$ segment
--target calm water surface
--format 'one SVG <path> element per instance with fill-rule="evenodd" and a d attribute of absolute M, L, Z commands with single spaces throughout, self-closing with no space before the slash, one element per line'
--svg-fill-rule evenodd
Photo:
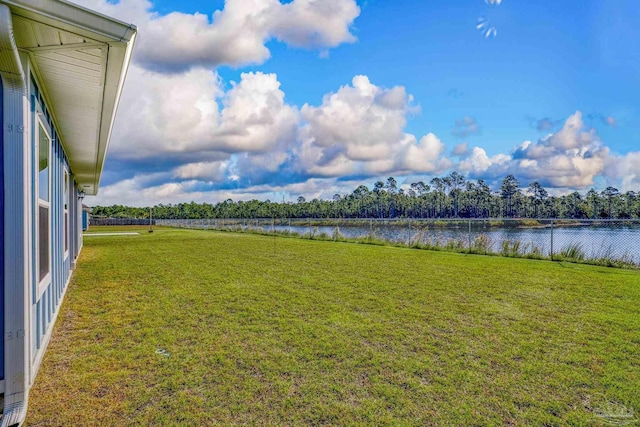
<path fill-rule="evenodd" d="M 484 246 L 492 252 L 501 252 L 504 242 L 519 242 L 521 254 L 535 251 L 548 256 L 553 248 L 554 255 L 577 244 L 587 258 L 611 258 L 622 259 L 640 264 L 640 221 L 622 223 L 601 223 L 597 225 L 579 225 L 559 227 L 520 228 L 516 227 L 484 227 L 482 222 L 471 222 L 471 232 L 467 225 L 462 222 L 460 228 L 445 228 L 429 226 L 425 223 L 372 221 L 366 220 L 351 223 L 328 220 L 323 225 L 314 225 L 315 220 L 309 225 L 303 225 L 305 220 L 293 220 L 289 226 L 284 219 L 279 223 L 269 220 L 213 220 L 159 220 L 159 224 L 183 226 L 190 228 L 224 228 L 229 226 L 260 230 L 267 232 L 274 230 L 284 232 L 290 232 L 305 236 L 323 234 L 330 237 L 338 233 L 345 238 L 364 238 L 372 235 L 376 238 L 392 242 L 434 244 L 442 246 L 452 243 L 459 247 L 467 248 L 481 240 L 485 242 Z"/>
<path fill-rule="evenodd" d="M 330 236 L 337 232 L 348 238 L 366 237 L 372 234 L 377 238 L 396 242 L 417 242 L 445 245 L 452 241 L 467 247 L 479 238 L 487 239 L 492 251 L 499 252 L 504 241 L 519 242 L 524 251 L 531 251 L 534 247 L 546 255 L 550 254 L 552 235 L 551 228 L 472 228 L 470 234 L 468 228 L 449 229 L 374 225 L 370 226 L 332 225 L 313 227 L 264 224 L 260 226 L 252 226 L 248 228 L 260 228 L 264 230 L 290 231 L 301 235 L 318 234 L 323 233 Z M 629 258 L 640 264 L 640 226 L 572 226 L 553 229 L 553 252 L 557 253 L 573 245 L 579 245 L 588 258 L 612 256 L 616 258 Z"/>

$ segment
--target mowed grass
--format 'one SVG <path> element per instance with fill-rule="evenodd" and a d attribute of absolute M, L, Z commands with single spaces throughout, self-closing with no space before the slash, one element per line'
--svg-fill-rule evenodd
<path fill-rule="evenodd" d="M 141 227 L 139 236 L 88 237 L 54 330 L 53 337 L 30 396 L 27 426 L 116 425 L 192 426 L 209 425 L 605 425 L 612 420 L 637 422 L 640 411 L 640 274 L 636 271 L 549 262 L 223 232 L 157 229 L 151 234 Z M 94 227 L 91 231 L 132 230 Z"/>

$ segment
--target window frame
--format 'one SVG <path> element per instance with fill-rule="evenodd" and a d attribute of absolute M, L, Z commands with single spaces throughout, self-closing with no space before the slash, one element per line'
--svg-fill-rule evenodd
<path fill-rule="evenodd" d="M 70 240 L 69 229 L 69 216 L 70 194 L 71 194 L 70 187 L 70 175 L 68 167 L 65 164 L 63 171 L 63 183 L 64 187 L 63 192 L 63 228 L 64 232 L 63 239 L 63 257 L 65 261 L 68 259 L 69 255 Z"/>
<path fill-rule="evenodd" d="M 51 160 L 53 139 L 51 135 L 51 130 L 43 113 L 39 111 L 35 115 L 35 131 L 34 140 L 35 152 L 34 158 L 36 161 L 34 165 L 35 185 L 35 224 L 36 228 L 35 233 L 35 268 L 38 296 L 39 300 L 43 294 L 51 283 L 52 257 L 52 216 L 51 212 L 52 196 L 52 169 Z M 48 232 L 47 238 L 48 246 L 47 250 L 48 266 L 48 270 L 45 276 L 41 280 L 40 275 L 40 207 L 46 208 L 48 213 Z M 47 167 L 48 179 L 48 200 L 44 200 L 40 198 L 40 172 L 39 168 L 40 156 L 40 132 L 43 131 L 48 141 L 47 152 L 48 163 Z"/>

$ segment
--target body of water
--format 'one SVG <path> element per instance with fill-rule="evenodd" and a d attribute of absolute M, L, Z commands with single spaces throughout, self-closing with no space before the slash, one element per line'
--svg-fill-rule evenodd
<path fill-rule="evenodd" d="M 365 238 L 371 235 L 378 239 L 394 242 L 431 244 L 442 246 L 449 244 L 468 248 L 470 243 L 472 247 L 482 244 L 492 252 L 501 252 L 504 242 L 508 242 L 512 245 L 517 242 L 523 252 L 539 251 L 542 255 L 550 255 L 553 242 L 553 253 L 557 254 L 572 247 L 578 245 L 587 258 L 605 258 L 628 259 L 640 264 L 640 224 L 633 226 L 586 226 L 554 227 L 552 232 L 551 227 L 529 228 L 485 228 L 471 227 L 471 231 L 467 228 L 437 228 L 431 227 L 386 225 L 356 226 L 346 224 L 313 226 L 263 224 L 256 226 L 247 225 L 251 228 L 259 228 L 265 231 L 289 231 L 300 235 L 321 234 L 332 236 L 337 233 L 347 238 Z"/>
<path fill-rule="evenodd" d="M 464 220 L 450 223 L 459 227 L 437 227 L 433 225 L 447 221 L 416 221 L 360 220 L 356 221 L 334 220 L 212 220 L 158 220 L 158 225 L 169 225 L 193 228 L 237 228 L 296 233 L 302 236 L 314 235 L 341 236 L 348 238 L 365 238 L 372 236 L 377 239 L 408 244 L 416 243 L 463 248 L 471 247 L 489 252 L 501 253 L 506 243 L 512 248 L 517 245 L 521 254 L 534 252 L 547 256 L 577 247 L 583 252 L 586 258 L 609 258 L 632 262 L 640 265 L 640 221 L 601 222 L 597 223 L 585 222 L 568 226 L 550 226 L 550 220 L 540 220 L 547 225 L 538 227 L 522 227 L 515 221 L 495 220 L 504 226 L 488 227 L 489 221 L 471 221 L 470 224 Z"/>

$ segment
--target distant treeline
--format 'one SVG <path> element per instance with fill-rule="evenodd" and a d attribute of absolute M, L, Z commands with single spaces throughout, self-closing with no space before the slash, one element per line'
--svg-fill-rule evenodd
<path fill-rule="evenodd" d="M 251 218 L 478 218 L 512 217 L 517 218 L 609 218 L 613 219 L 630 218 L 640 218 L 640 195 L 632 191 L 623 193 L 611 186 L 600 192 L 591 189 L 583 195 L 577 192 L 557 197 L 551 196 L 537 181 L 524 188 L 512 174 L 505 177 L 498 191 L 494 191 L 482 180 L 470 181 L 456 171 L 445 177 L 437 177 L 426 183 L 421 181 L 411 184 L 408 189 L 398 188 L 397 181 L 393 177 L 375 183 L 372 189 L 362 184 L 348 194 L 335 194 L 332 200 L 313 199 L 309 201 L 299 196 L 296 202 L 281 202 L 252 200 L 235 202 L 230 199 L 216 204 L 202 203 L 159 204 L 153 207 L 153 217 L 161 219 Z M 93 215 L 116 218 L 149 218 L 149 208 L 141 208 L 116 205 L 93 207 Z"/>

